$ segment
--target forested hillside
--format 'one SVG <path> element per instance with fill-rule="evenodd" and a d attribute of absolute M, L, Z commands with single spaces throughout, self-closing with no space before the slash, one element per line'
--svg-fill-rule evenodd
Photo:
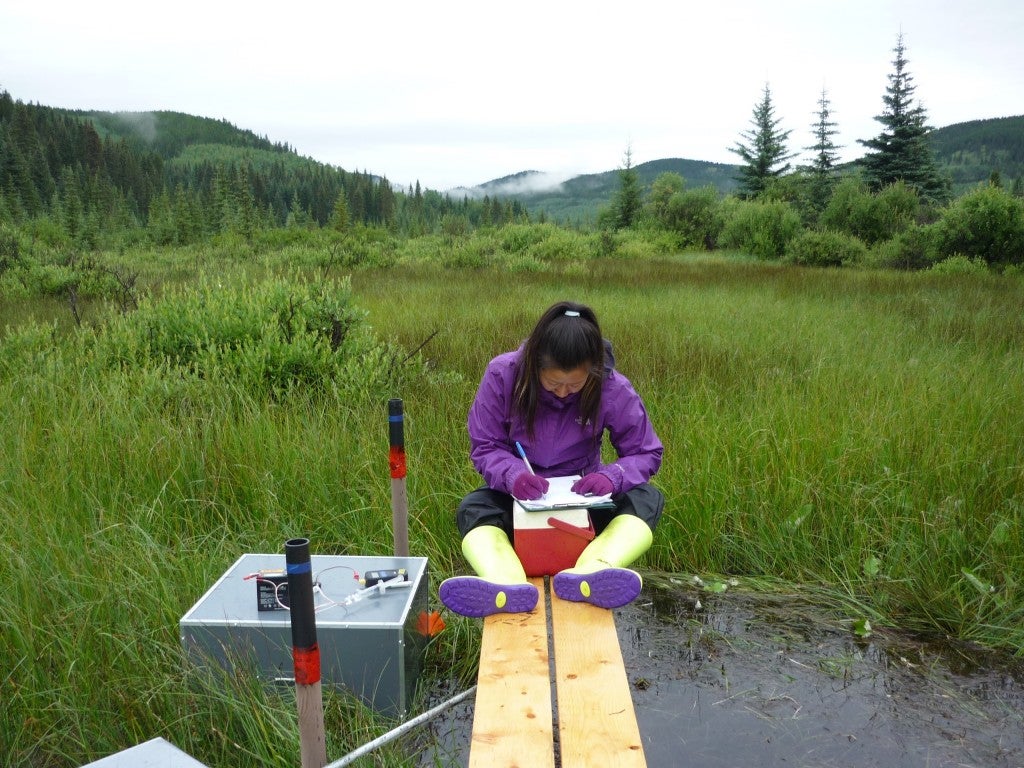
<path fill-rule="evenodd" d="M 583 175 L 544 188 L 542 174 L 524 172 L 450 195 L 419 187 L 396 190 L 386 178 L 324 164 L 227 122 L 173 112 L 117 113 L 74 111 L 23 103 L 0 91 L 0 221 L 29 226 L 34 237 L 51 244 L 70 244 L 87 249 L 123 246 L 141 242 L 158 245 L 189 245 L 224 233 L 251 239 L 256 232 L 280 228 L 373 227 L 404 237 L 439 232 L 450 238 L 487 225 L 547 221 L 580 229 L 597 226 L 620 192 L 624 169 Z M 1024 173 L 1024 116 L 970 122 L 933 130 L 928 135 L 939 171 L 951 178 L 957 196 L 990 181 L 1019 196 Z M 698 208 L 736 192 L 738 166 L 670 157 L 629 168 L 637 199 L 653 199 L 652 187 L 658 177 L 677 177 Z M 806 202 L 792 183 L 775 194 L 800 209 Z M 810 224 L 822 212 L 820 208 L 800 214 Z M 709 247 L 716 239 L 707 233 L 693 241 Z M 864 233 L 850 225 L 851 233 L 864 239 Z M 854 169 L 846 165 L 840 176 Z"/>
<path fill-rule="evenodd" d="M 966 122 L 940 128 L 930 134 L 931 141 L 939 167 L 951 176 L 955 189 L 989 180 L 995 173 L 1007 187 L 1019 179 L 1024 179 L 1024 115 Z"/>
<path fill-rule="evenodd" d="M 131 140 L 167 159 L 177 157 L 188 147 L 195 144 L 213 144 L 252 149 L 264 150 L 284 154 L 292 152 L 288 144 L 276 144 L 247 130 L 241 129 L 224 120 L 216 120 L 168 111 L 146 112 L 98 112 L 63 110 L 55 110 L 91 123 L 101 136 Z"/>
<path fill-rule="evenodd" d="M 70 111 L 15 101 L 8 92 L 0 92 L 0 220 L 48 222 L 78 244 L 89 247 L 122 239 L 127 231 L 159 244 L 187 244 L 225 231 L 249 237 L 255 230 L 276 227 L 324 226 L 334 223 L 380 226 L 413 235 L 434 230 L 444 216 L 457 214 L 470 224 L 524 220 L 526 211 L 516 202 L 457 200 L 419 187 L 396 191 L 387 179 L 364 172 L 352 172 L 299 156 L 287 145 L 276 144 L 224 122 L 169 112 L 120 114 Z"/>

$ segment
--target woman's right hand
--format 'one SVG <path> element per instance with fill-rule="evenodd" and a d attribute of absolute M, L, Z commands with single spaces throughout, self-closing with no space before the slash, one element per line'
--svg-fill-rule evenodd
<path fill-rule="evenodd" d="M 549 483 L 547 479 L 524 470 L 515 480 L 512 489 L 512 495 L 516 498 L 522 500 L 535 500 L 541 498 L 547 491 L 549 487 Z"/>

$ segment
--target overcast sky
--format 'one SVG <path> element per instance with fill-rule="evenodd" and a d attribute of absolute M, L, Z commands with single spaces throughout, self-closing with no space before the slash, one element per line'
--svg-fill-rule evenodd
<path fill-rule="evenodd" d="M 733 163 L 739 158 L 728 150 L 750 129 L 752 112 L 767 82 L 791 152 L 811 145 L 821 89 L 826 90 L 844 161 L 863 154 L 857 140 L 875 137 L 898 35 L 902 32 L 916 97 L 935 127 L 976 119 L 1024 114 L 1024 3 L 1019 0 L 810 0 L 624 1 L 522 0 L 517 2 L 297 0 L 275 3 L 180 0 L 161 4 L 127 1 L 7 0 L 0 9 L 0 88 L 19 101 L 76 109 L 119 111 L 171 110 L 229 121 L 322 162 L 440 190 L 477 184 L 528 169 L 566 176 L 621 168 L 627 147 L 635 164 L 670 156 Z"/>

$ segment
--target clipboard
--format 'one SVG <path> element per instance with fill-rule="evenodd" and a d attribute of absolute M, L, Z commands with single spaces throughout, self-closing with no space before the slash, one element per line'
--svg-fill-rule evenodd
<path fill-rule="evenodd" d="M 610 508 L 614 507 L 610 494 L 602 496 L 584 496 L 571 491 L 572 484 L 579 479 L 581 475 L 559 476 L 547 478 L 549 482 L 549 490 L 540 499 L 532 500 L 515 500 L 526 512 L 545 512 L 572 509 Z"/>

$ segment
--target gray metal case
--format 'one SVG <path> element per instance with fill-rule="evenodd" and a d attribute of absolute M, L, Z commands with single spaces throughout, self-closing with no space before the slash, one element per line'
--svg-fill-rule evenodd
<path fill-rule="evenodd" d="M 322 684 L 343 686 L 379 712 L 401 717 L 408 713 L 422 667 L 423 654 L 428 638 L 425 632 L 429 585 L 426 558 L 326 556 L 311 555 L 315 591 L 317 641 L 320 651 Z M 283 554 L 243 554 L 180 620 L 180 640 L 191 659 L 198 664 L 216 663 L 229 670 L 248 667 L 270 681 L 294 682 L 290 620 L 287 610 L 258 611 L 256 580 L 244 578 L 259 571 L 286 568 Z M 375 590 L 347 607 L 335 604 L 365 588 L 353 578 L 353 573 L 405 568 L 410 586 L 388 586 L 382 594 Z"/>

